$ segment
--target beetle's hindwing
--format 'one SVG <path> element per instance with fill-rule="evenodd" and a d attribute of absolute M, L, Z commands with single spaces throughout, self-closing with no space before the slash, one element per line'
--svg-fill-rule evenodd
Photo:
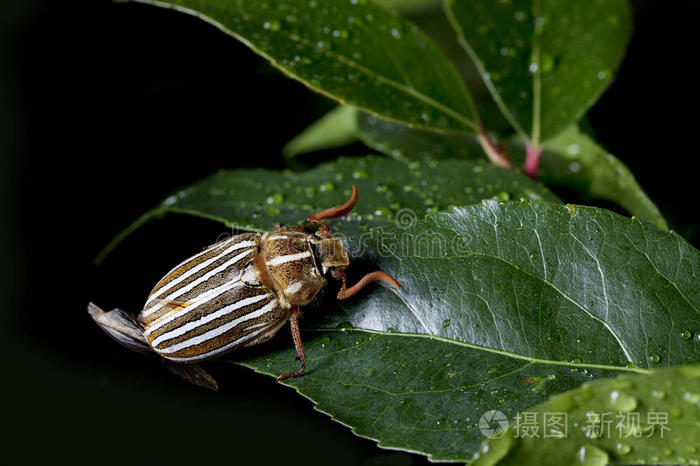
<path fill-rule="evenodd" d="M 259 234 L 252 233 L 235 236 L 228 240 L 214 245 L 178 265 L 159 282 L 149 296 L 144 309 L 139 317 L 144 326 L 144 335 L 154 350 L 163 357 L 180 362 L 198 361 L 211 358 L 251 341 L 284 323 L 288 316 L 288 311 L 280 307 L 278 299 L 273 291 L 259 284 L 252 261 L 259 250 Z"/>
<path fill-rule="evenodd" d="M 264 235 L 262 239 L 265 262 L 270 274 L 274 278 L 275 284 L 285 297 L 290 306 L 303 306 L 311 302 L 320 290 L 328 283 L 320 274 L 315 263 L 314 253 L 309 243 L 308 234 L 295 232 L 283 232 L 274 234 L 269 233 Z"/>

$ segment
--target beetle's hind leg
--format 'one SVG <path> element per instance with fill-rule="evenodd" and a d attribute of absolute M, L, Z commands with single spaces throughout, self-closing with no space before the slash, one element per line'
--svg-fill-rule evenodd
<path fill-rule="evenodd" d="M 88 303 L 88 313 L 99 327 L 117 342 L 130 349 L 142 353 L 152 353 L 153 351 L 143 334 L 143 330 L 140 324 L 129 314 L 119 309 L 106 312 L 93 303 Z"/>
<path fill-rule="evenodd" d="M 279 375 L 276 379 L 276 382 L 289 378 L 294 378 L 305 374 L 306 364 L 305 354 L 300 335 L 298 320 L 300 314 L 298 306 L 291 309 L 289 321 L 290 321 L 291 331 L 297 354 L 297 358 L 301 364 L 300 370 L 296 372 Z"/>

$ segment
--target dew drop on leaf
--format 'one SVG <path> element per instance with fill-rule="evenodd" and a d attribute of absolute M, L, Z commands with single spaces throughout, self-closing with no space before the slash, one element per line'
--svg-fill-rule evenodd
<path fill-rule="evenodd" d="M 624 455 L 630 453 L 632 449 L 629 445 L 621 443 L 617 443 L 616 448 L 616 452 L 619 454 Z"/>
<path fill-rule="evenodd" d="M 619 390 L 615 390 L 610 393 L 609 400 L 609 404 L 611 408 L 615 411 L 628 412 L 633 410 L 637 407 L 638 401 L 635 397 L 628 394 Z"/>
<path fill-rule="evenodd" d="M 450 319 L 445 319 L 442 324 L 442 327 L 445 328 L 449 327 L 451 322 L 450 323 Z"/>
<path fill-rule="evenodd" d="M 608 454 L 604 451 L 594 446 L 590 445 L 580 446 L 577 456 L 580 464 L 586 466 L 602 466 L 607 465 L 609 459 Z"/>
<path fill-rule="evenodd" d="M 658 364 L 661 360 L 661 356 L 656 353 L 651 353 L 648 357 L 649 361 L 655 364 Z"/>

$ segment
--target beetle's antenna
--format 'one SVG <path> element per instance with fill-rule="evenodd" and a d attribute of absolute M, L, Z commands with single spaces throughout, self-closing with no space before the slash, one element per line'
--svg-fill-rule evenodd
<path fill-rule="evenodd" d="M 336 298 L 340 300 L 346 299 L 356 294 L 368 284 L 374 281 L 380 281 L 394 286 L 397 290 L 401 289 L 401 285 L 392 277 L 386 273 L 381 271 L 376 271 L 366 275 L 359 280 L 356 284 L 349 288 L 346 288 L 346 284 L 343 275 L 343 284 Z"/>
<path fill-rule="evenodd" d="M 341 206 L 329 208 L 315 213 L 307 217 L 307 221 L 321 226 L 326 237 L 330 237 L 331 233 L 329 227 L 322 221 L 323 219 L 343 217 L 352 211 L 358 200 L 358 193 L 357 186 L 353 184 L 351 198 Z"/>

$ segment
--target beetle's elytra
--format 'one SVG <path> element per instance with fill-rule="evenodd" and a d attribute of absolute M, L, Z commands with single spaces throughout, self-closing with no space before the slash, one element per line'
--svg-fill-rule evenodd
<path fill-rule="evenodd" d="M 298 358 L 302 364 L 299 371 L 278 376 L 277 380 L 303 375 L 306 363 L 298 325 L 299 309 L 310 303 L 327 283 L 328 276 L 342 281 L 338 299 L 350 297 L 372 281 L 379 280 L 400 288 L 395 279 L 383 272 L 374 272 L 365 276 L 351 288 L 346 288 L 345 269 L 349 263 L 347 253 L 340 240 L 333 238 L 323 219 L 346 216 L 354 207 L 359 196 L 354 185 L 351 199 L 343 205 L 318 212 L 306 218 L 310 224 L 297 227 L 277 226 L 276 232 L 240 234 L 213 245 L 176 266 L 152 290 L 143 309 L 136 319 L 118 308 L 106 313 L 91 302 L 88 306 L 88 312 L 99 326 L 122 345 L 140 352 L 155 353 L 176 364 L 169 364 L 169 368 L 191 382 L 213 389 L 218 388 L 214 379 L 194 363 L 220 356 L 238 347 L 254 345 L 268 340 L 289 320 Z M 321 228 L 314 233 L 307 233 L 306 229 L 314 224 Z"/>

